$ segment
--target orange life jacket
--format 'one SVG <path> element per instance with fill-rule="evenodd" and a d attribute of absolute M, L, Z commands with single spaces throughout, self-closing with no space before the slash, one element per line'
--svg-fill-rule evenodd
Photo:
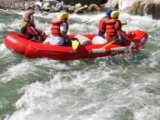
<path fill-rule="evenodd" d="M 51 33 L 55 36 L 61 36 L 60 28 L 60 24 L 63 22 L 66 22 L 67 26 L 67 32 L 68 30 L 68 25 L 67 21 L 61 20 L 52 20 L 51 24 L 52 23 L 51 29 Z"/>

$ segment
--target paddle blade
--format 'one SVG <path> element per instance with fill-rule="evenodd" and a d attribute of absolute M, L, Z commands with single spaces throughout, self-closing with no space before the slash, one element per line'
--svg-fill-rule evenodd
<path fill-rule="evenodd" d="M 75 51 L 77 49 L 80 43 L 78 43 L 80 42 L 76 40 L 72 40 L 72 47 Z"/>
<path fill-rule="evenodd" d="M 21 27 L 25 27 L 27 24 L 27 22 L 23 20 L 21 20 Z"/>

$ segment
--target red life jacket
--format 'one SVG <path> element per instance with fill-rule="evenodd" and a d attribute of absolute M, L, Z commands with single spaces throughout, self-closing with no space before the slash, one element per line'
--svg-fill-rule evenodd
<path fill-rule="evenodd" d="M 110 18 L 106 17 L 105 17 L 103 18 L 99 21 L 98 28 L 98 30 L 101 32 L 105 32 L 105 21 Z"/>
<path fill-rule="evenodd" d="M 28 26 L 23 34 L 25 34 L 29 39 L 33 39 L 34 37 L 35 40 L 39 40 L 40 42 L 41 38 L 41 35 L 38 30 L 34 27 L 32 26 Z"/>
<path fill-rule="evenodd" d="M 122 31 L 121 27 L 122 29 L 122 25 L 121 22 L 117 19 L 109 19 L 105 21 L 106 27 L 106 33 L 105 31 L 106 35 L 106 39 L 109 41 L 115 40 L 119 37 L 121 37 L 123 40 L 122 42 L 125 44 L 128 44 L 125 39 L 126 34 L 124 33 L 126 32 Z M 120 32 L 119 36 L 118 35 L 117 32 Z"/>
<path fill-rule="evenodd" d="M 107 19 L 105 22 L 106 27 L 105 30 L 106 28 L 105 34 L 106 32 L 106 37 L 107 41 L 109 41 L 116 40 L 118 37 L 117 31 L 121 31 L 121 26 L 122 26 L 120 21 L 117 19 Z"/>
<path fill-rule="evenodd" d="M 52 20 L 51 24 L 52 23 L 51 29 L 51 33 L 55 36 L 61 36 L 60 25 L 61 23 L 66 22 L 67 26 L 67 32 L 68 30 L 68 25 L 67 21 L 61 20 Z"/>
<path fill-rule="evenodd" d="M 115 28 L 115 25 L 117 20 L 113 19 L 108 19 L 105 21 L 106 27 L 106 31 L 104 32 L 108 35 L 117 36 L 117 32 Z"/>

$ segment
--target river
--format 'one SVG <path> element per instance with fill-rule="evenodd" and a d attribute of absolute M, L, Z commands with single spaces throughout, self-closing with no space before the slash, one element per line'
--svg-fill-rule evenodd
<path fill-rule="evenodd" d="M 120 17 L 120 20 L 129 22 L 124 28 L 126 31 L 138 29 L 145 30 L 150 35 L 145 49 L 136 54 L 91 59 L 68 61 L 65 62 L 52 60 L 47 58 L 37 59 L 28 59 L 7 49 L 3 43 L 2 38 L 9 32 L 19 32 L 20 25 L 19 21 L 23 12 L 9 11 L 0 10 L 0 120 L 159 120 L 160 118 L 160 41 L 160 20 L 154 20 L 149 16 L 133 16 L 122 13 Z M 70 26 L 69 33 L 81 34 L 86 33 L 97 33 L 97 24 L 99 19 L 105 15 L 101 12 L 96 12 L 94 13 L 90 13 L 78 15 L 75 14 L 71 15 L 69 20 Z M 56 14 L 43 14 L 37 13 L 35 16 L 37 27 L 43 29 L 46 33 L 50 33 L 50 20 L 58 15 Z"/>

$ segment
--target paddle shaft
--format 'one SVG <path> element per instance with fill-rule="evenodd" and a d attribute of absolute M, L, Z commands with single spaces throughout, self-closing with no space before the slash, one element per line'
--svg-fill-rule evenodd
<path fill-rule="evenodd" d="M 101 49 L 105 48 L 110 45 L 114 43 L 115 41 L 114 40 L 112 41 L 100 48 Z"/>

